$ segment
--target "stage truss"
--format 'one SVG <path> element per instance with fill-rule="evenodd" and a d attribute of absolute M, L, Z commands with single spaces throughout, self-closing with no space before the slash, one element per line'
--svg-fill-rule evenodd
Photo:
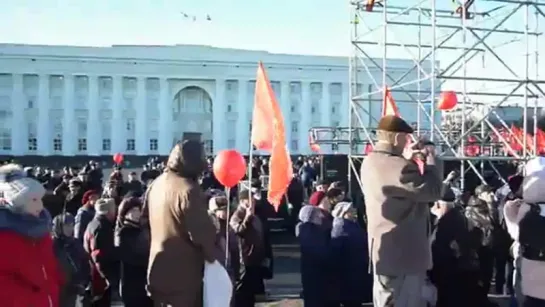
<path fill-rule="evenodd" d="M 461 188 L 464 188 L 464 177 L 467 172 L 474 172 L 485 183 L 483 172 L 487 163 L 494 169 L 493 161 L 520 161 L 535 155 L 536 141 L 518 140 L 523 148 L 521 154 L 507 155 L 504 149 L 511 148 L 499 130 L 512 134 L 510 124 L 504 120 L 501 107 L 515 105 L 522 108 L 524 135 L 535 130 L 540 108 L 545 92 L 542 88 L 545 82 L 539 75 L 541 31 L 545 9 L 545 1 L 483 0 L 460 0 L 393 0 L 371 1 L 351 1 L 351 33 L 352 52 L 350 58 L 349 127 L 316 127 L 310 130 L 312 140 L 322 146 L 329 144 L 336 152 L 349 154 L 349 168 L 359 175 L 355 160 L 364 158 L 364 146 L 375 144 L 374 129 L 378 117 L 376 110 L 381 108 L 383 89 L 389 87 L 398 105 L 402 102 L 401 116 L 411 108 L 415 114 L 412 119 L 417 135 L 432 140 L 440 147 L 442 160 L 460 160 Z M 436 103 L 441 90 L 455 90 L 458 94 L 459 103 L 456 109 L 444 112 L 436 110 Z M 469 141 L 480 148 L 478 156 L 467 156 L 464 150 Z M 395 59 L 409 59 L 412 64 L 408 67 L 401 67 Z M 349 171 L 349 181 L 357 180 L 361 187 L 362 178 L 351 176 Z"/>

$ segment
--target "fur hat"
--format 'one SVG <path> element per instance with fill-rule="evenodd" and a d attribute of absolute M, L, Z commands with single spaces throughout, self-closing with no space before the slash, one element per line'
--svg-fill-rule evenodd
<path fill-rule="evenodd" d="M 524 177 L 522 185 L 522 195 L 525 202 L 530 203 L 540 203 L 545 202 L 545 194 L 542 192 L 545 191 L 545 157 L 535 157 L 527 162 L 524 168 Z"/>
<path fill-rule="evenodd" d="M 397 133 L 402 133 L 413 134 L 414 130 L 408 123 L 401 118 L 396 116 L 391 115 L 387 115 L 382 117 L 379 121 L 377 129 L 379 130 Z"/>
<path fill-rule="evenodd" d="M 33 178 L 27 177 L 23 169 L 20 165 L 12 164 L 8 164 L 0 167 L 0 208 L 7 208 L 14 211 L 24 211 L 24 208 L 32 202 L 42 202 L 42 198 L 45 194 L 46 191 L 42 184 Z"/>
<path fill-rule="evenodd" d="M 354 208 L 351 202 L 338 202 L 340 203 L 336 204 L 334 209 L 332 213 L 332 216 L 338 218 L 343 218 L 344 215 Z"/>

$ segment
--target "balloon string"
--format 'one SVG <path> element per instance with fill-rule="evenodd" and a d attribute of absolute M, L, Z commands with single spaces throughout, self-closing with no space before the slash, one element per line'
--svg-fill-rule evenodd
<path fill-rule="evenodd" d="M 231 190 L 229 187 L 225 187 L 225 191 L 227 200 L 227 220 L 225 232 L 226 234 L 225 255 L 225 267 L 229 269 L 229 255 L 230 233 L 229 228 L 231 206 L 230 191 Z"/>

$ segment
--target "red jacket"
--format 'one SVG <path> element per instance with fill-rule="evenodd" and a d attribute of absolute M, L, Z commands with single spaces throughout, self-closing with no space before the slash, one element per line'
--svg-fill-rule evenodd
<path fill-rule="evenodd" d="M 62 283 L 59 268 L 54 253 L 52 240 L 48 234 L 41 239 L 35 240 L 11 231 L 2 230 L 0 233 L 0 245 L 2 248 L 0 252 L 0 306 L 5 307 L 19 307 L 23 306 L 44 307 L 57 307 L 59 303 L 60 288 Z"/>

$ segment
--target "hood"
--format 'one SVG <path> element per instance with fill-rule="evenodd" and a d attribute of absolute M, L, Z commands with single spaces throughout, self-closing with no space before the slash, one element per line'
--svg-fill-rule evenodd
<path fill-rule="evenodd" d="M 526 203 L 541 203 L 545 202 L 545 193 L 541 192 L 545 190 L 545 157 L 537 157 L 532 159 L 527 162 L 524 168 L 524 176 L 522 184 L 522 194 L 523 198 Z"/>
<path fill-rule="evenodd" d="M 186 140 L 181 143 L 176 144 L 169 156 L 166 167 L 167 170 L 175 173 L 182 177 L 187 178 L 196 179 L 201 176 L 206 168 L 206 163 L 204 149 L 200 142 L 193 140 Z"/>
<path fill-rule="evenodd" d="M 45 235 L 50 234 L 51 228 L 51 217 L 48 211 L 44 209 L 38 218 L 28 214 L 18 214 L 11 211 L 2 209 L 0 212 L 0 231 L 7 230 L 35 239 L 41 238 Z"/>
<path fill-rule="evenodd" d="M 55 217 L 52 222 L 52 235 L 58 238 L 64 237 L 63 229 L 63 225 L 70 224 L 70 225 L 74 225 L 75 224 L 75 220 L 73 216 L 69 213 L 63 213 L 65 214 L 60 214 Z"/>

